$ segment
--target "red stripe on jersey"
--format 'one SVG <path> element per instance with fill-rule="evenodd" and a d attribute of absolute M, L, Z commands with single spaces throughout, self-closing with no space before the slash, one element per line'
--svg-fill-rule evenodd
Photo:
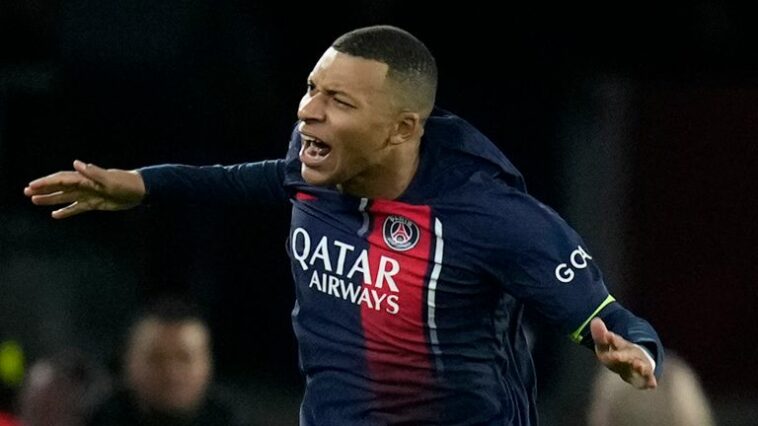
<path fill-rule="evenodd" d="M 431 210 L 429 206 L 412 205 L 388 200 L 374 200 L 369 209 L 373 223 L 369 238 L 369 261 L 372 269 L 371 282 L 363 284 L 382 303 L 361 304 L 362 323 L 365 339 L 368 367 L 378 395 L 383 403 L 402 404 L 406 397 L 417 397 L 418 387 L 428 383 L 433 375 L 426 330 L 427 322 L 424 306 L 433 234 L 431 224 Z"/>
<path fill-rule="evenodd" d="M 317 197 L 311 194 L 302 192 L 297 192 L 294 197 L 298 200 L 305 201 L 310 201 L 315 200 L 318 198 Z"/>

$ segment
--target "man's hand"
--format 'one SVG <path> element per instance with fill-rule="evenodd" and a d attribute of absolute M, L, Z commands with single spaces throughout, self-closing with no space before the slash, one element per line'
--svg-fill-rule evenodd
<path fill-rule="evenodd" d="M 32 181 L 24 190 L 24 194 L 29 197 L 34 205 L 48 205 L 69 204 L 52 212 L 52 217 L 58 219 L 66 218 L 81 213 L 93 210 L 106 210 L 110 211 L 128 209 L 140 204 L 146 193 L 144 182 L 141 176 L 135 171 L 130 171 L 115 169 L 103 169 L 92 164 L 87 164 L 75 159 L 73 165 L 75 170 L 58 172 Z"/>
<path fill-rule="evenodd" d="M 654 389 L 657 385 L 657 381 L 654 375 L 654 368 L 647 356 L 642 349 L 618 335 L 609 331 L 603 321 L 599 318 L 594 318 L 590 325 L 592 338 L 595 344 L 595 352 L 600 362 L 612 371 L 620 375 L 622 379 L 639 389 Z"/>

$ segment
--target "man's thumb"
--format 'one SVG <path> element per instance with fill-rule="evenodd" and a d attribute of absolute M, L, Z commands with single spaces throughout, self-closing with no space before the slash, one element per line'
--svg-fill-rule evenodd
<path fill-rule="evenodd" d="M 84 176 L 93 181 L 100 184 L 104 184 L 106 174 L 106 170 L 103 169 L 93 164 L 86 164 L 79 160 L 74 160 L 73 165 L 75 170 Z"/>
<path fill-rule="evenodd" d="M 594 318 L 590 324 L 590 329 L 593 340 L 596 344 L 600 344 L 604 345 L 608 344 L 608 331 L 606 326 L 602 319 L 598 318 Z"/>

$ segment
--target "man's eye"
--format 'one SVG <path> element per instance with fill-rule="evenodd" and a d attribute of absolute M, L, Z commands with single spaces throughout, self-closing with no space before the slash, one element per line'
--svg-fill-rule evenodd
<path fill-rule="evenodd" d="M 307 85 L 307 91 L 310 92 L 314 90 L 315 88 L 315 84 L 308 82 Z"/>
<path fill-rule="evenodd" d="M 352 105 L 348 103 L 337 98 L 334 98 L 335 101 L 339 104 L 343 106 L 350 107 L 352 107 Z"/>

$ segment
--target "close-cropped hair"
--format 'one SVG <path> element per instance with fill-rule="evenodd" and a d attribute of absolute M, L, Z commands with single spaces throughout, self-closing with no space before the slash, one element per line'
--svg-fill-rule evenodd
<path fill-rule="evenodd" d="M 427 47 L 417 38 L 408 32 L 397 27 L 386 25 L 379 25 L 353 30 L 337 38 L 332 45 L 335 50 L 349 55 L 377 61 L 387 64 L 389 69 L 387 75 L 389 79 L 399 85 L 405 96 L 406 106 L 417 110 L 425 117 L 430 113 L 435 101 L 438 76 L 436 61 Z"/>

